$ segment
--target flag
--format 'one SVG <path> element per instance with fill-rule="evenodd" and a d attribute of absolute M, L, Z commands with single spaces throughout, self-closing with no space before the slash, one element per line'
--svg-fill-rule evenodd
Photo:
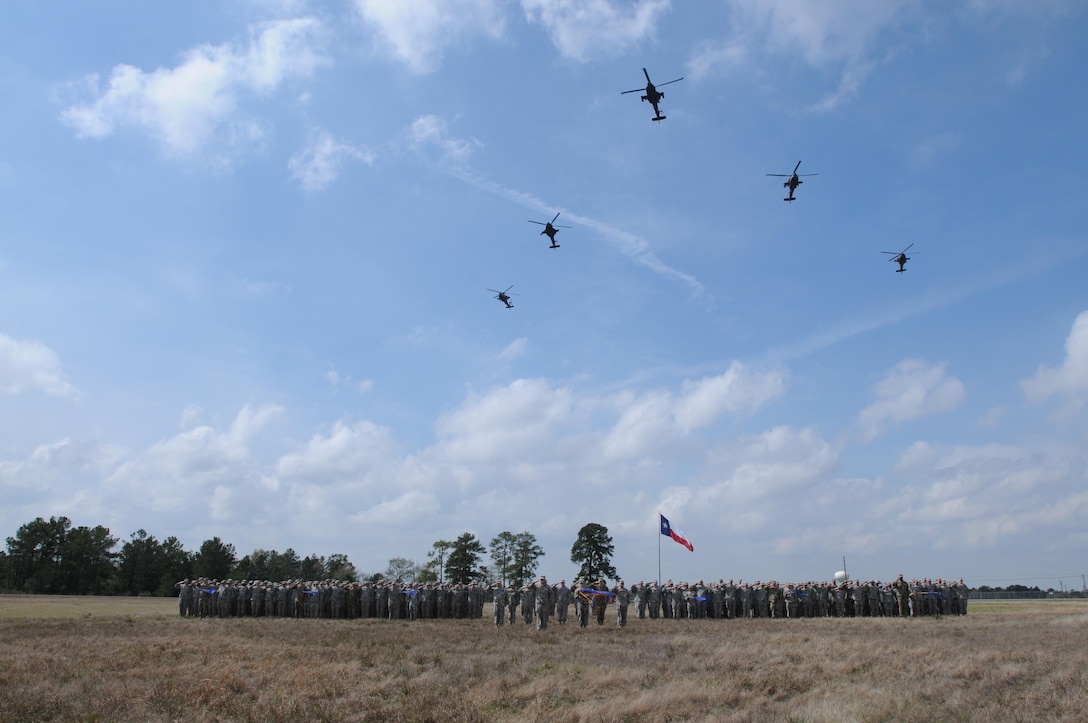
<path fill-rule="evenodd" d="M 686 547 L 690 551 L 694 551 L 693 545 L 685 538 L 681 532 L 676 529 L 672 528 L 667 518 L 660 514 L 660 524 L 661 534 L 667 537 Z"/>

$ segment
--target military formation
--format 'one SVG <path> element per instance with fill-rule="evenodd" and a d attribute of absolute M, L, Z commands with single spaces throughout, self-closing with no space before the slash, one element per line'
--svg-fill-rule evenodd
<path fill-rule="evenodd" d="M 393 619 L 446 618 L 479 618 L 483 616 L 486 589 L 478 584 L 462 585 L 433 583 L 409 584 L 382 581 L 357 583 L 332 580 L 316 581 L 289 580 L 281 582 L 195 579 L 179 581 L 176 586 L 179 592 L 179 614 L 184 617 L 281 617 L 351 619 L 364 618 Z"/>
<path fill-rule="evenodd" d="M 632 587 L 639 619 L 650 618 L 694 619 L 852 617 L 913 617 L 947 615 L 963 615 L 967 613 L 968 589 L 961 579 L 956 582 L 926 579 L 906 580 L 901 575 L 892 582 L 873 581 L 781 583 L 776 581 L 747 583 L 721 580 L 706 585 L 702 582 L 673 584 L 671 579 L 659 587 L 655 581 L 648 584 L 640 582 Z"/>
<path fill-rule="evenodd" d="M 572 607 L 578 627 L 587 628 L 592 618 L 603 626 L 610 606 L 617 626 L 626 627 L 629 606 L 634 605 L 636 619 L 706 619 L 853 617 L 916 617 L 967 614 L 968 590 L 962 580 L 918 579 L 907 581 L 901 575 L 892 582 L 866 581 L 789 583 L 728 581 L 685 583 L 639 582 L 627 589 L 622 579 L 609 589 L 604 580 L 586 581 L 576 579 L 569 588 L 564 579 L 552 586 L 544 577 L 523 586 L 436 583 L 404 584 L 397 582 L 285 581 L 183 580 L 177 584 L 181 617 L 273 617 L 394 620 L 483 618 L 485 603 L 490 603 L 494 626 L 512 625 L 520 619 L 545 631 L 551 619 L 564 626 Z"/>

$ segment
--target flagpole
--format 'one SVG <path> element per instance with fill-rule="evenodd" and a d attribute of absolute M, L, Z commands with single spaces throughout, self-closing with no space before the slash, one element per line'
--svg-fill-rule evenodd
<path fill-rule="evenodd" d="M 658 547 L 658 571 L 657 582 L 659 588 L 661 584 L 661 536 L 662 538 L 661 529 L 661 516 L 659 512 L 659 524 L 657 533 Z"/>

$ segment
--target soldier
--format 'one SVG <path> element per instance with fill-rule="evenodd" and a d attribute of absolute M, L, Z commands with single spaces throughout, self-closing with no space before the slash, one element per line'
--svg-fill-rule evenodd
<path fill-rule="evenodd" d="M 958 610 L 955 614 L 966 616 L 969 596 L 969 590 L 962 578 L 959 578 L 954 586 L 958 596 Z"/>
<path fill-rule="evenodd" d="M 657 581 L 655 581 L 650 584 L 648 592 L 648 599 L 647 604 L 649 615 L 651 619 L 658 619 L 661 614 L 661 591 L 658 586 Z"/>
<path fill-rule="evenodd" d="M 507 595 L 506 591 L 498 581 L 492 585 L 493 613 L 493 618 L 494 624 L 498 629 L 503 625 L 505 608 L 507 604 Z"/>
<path fill-rule="evenodd" d="M 526 614 L 526 622 L 529 622 L 529 615 L 535 615 L 537 630 L 546 630 L 550 611 L 554 606 L 551 595 L 551 587 L 547 584 L 546 577 L 541 576 L 538 582 L 528 584 L 522 589 L 523 597 L 523 614 Z M 526 599 L 531 599 L 532 605 L 526 605 Z"/>
<path fill-rule="evenodd" d="M 909 616 L 910 585 L 904 579 L 901 572 L 892 586 L 895 590 L 898 603 L 898 612 L 899 616 L 905 618 Z"/>
<path fill-rule="evenodd" d="M 608 596 L 604 594 L 593 594 L 593 604 L 598 625 L 603 625 L 608 601 Z M 597 590 L 603 593 L 608 590 L 605 582 L 603 578 L 599 578 L 595 585 Z"/>
<path fill-rule="evenodd" d="M 624 580 L 619 580 L 617 586 L 612 589 L 613 594 L 616 607 L 616 618 L 618 627 L 625 627 L 627 620 L 627 613 L 630 600 L 630 591 L 624 587 Z"/>
<path fill-rule="evenodd" d="M 507 590 L 507 597 L 509 608 L 509 624 L 514 624 L 517 608 L 520 601 L 520 594 L 511 582 Z"/>
<path fill-rule="evenodd" d="M 575 580 L 574 597 L 575 610 L 578 621 L 581 628 L 587 627 L 590 615 L 590 610 L 592 605 L 590 595 L 581 580 Z"/>
<path fill-rule="evenodd" d="M 566 622 L 568 610 L 572 597 L 572 593 L 570 589 L 566 587 L 564 579 L 554 588 L 555 607 L 557 622 L 562 625 Z"/>

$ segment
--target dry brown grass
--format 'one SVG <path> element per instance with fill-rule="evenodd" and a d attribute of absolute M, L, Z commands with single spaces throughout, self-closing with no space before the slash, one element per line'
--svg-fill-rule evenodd
<path fill-rule="evenodd" d="M 979 603 L 968 617 L 918 620 L 850 619 L 711 621 L 631 621 L 627 628 L 552 626 L 543 635 L 520 622 L 497 631 L 487 619 L 413 622 L 178 618 L 172 600 L 53 598 L 0 598 L 0 720 L 152 720 L 643 721 L 687 720 L 698 721 L 796 720 L 800 721 L 1085 720 L 1088 700 L 1088 603 Z"/>

